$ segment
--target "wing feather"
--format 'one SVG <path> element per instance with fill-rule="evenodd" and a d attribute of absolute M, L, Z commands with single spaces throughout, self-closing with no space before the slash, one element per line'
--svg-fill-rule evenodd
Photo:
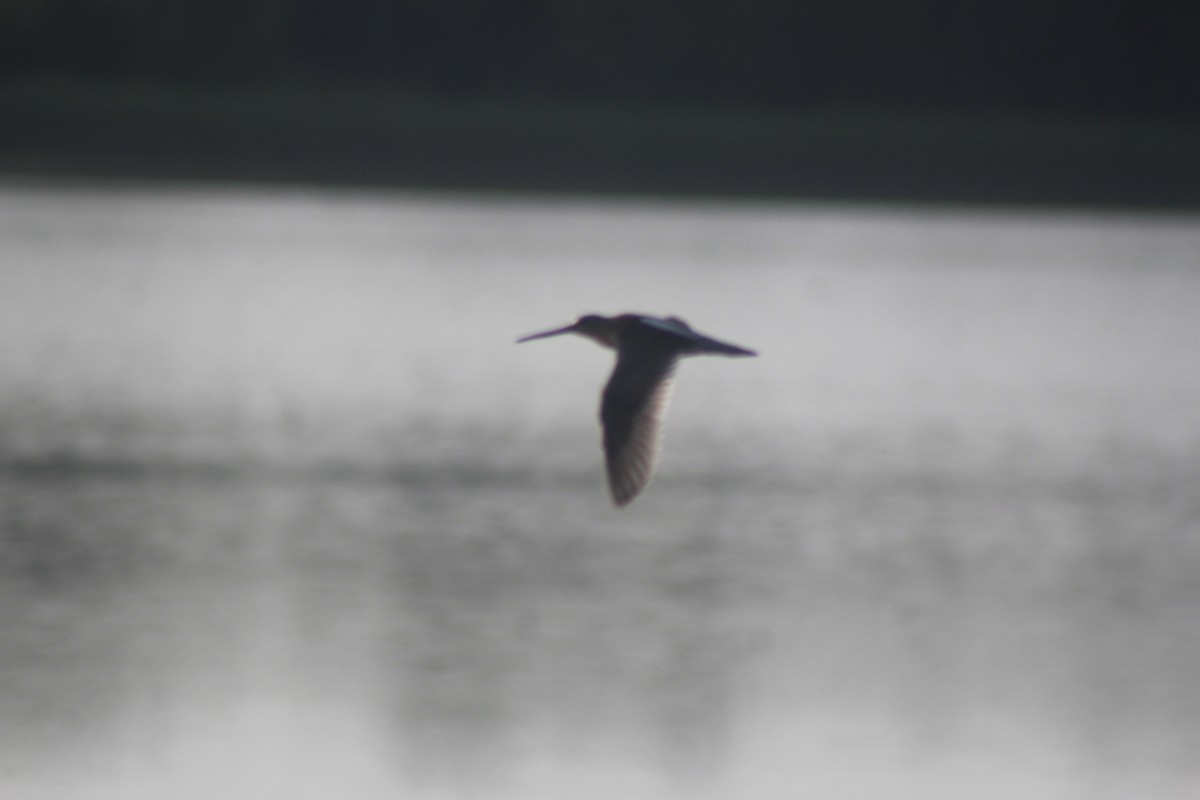
<path fill-rule="evenodd" d="M 663 419 L 669 400 L 677 357 L 673 352 L 651 348 L 640 348 L 619 353 L 616 366 L 602 396 L 601 417 L 609 487 L 614 504 L 624 506 L 634 499 L 649 483 L 659 455 Z"/>

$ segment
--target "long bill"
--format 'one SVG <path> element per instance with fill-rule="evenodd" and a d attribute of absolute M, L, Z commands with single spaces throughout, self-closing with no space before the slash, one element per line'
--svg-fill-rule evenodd
<path fill-rule="evenodd" d="M 570 333 L 574 332 L 576 328 L 575 323 L 564 327 L 543 332 L 533 334 L 522 337 L 516 340 L 518 343 Z"/>

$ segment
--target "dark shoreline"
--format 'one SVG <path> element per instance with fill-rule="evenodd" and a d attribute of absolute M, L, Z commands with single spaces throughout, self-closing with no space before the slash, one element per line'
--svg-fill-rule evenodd
<path fill-rule="evenodd" d="M 404 98 L 378 92 L 181 91 L 168 87 L 59 85 L 0 87 L 0 175 L 185 180 L 500 191 L 763 198 L 948 204 L 952 203 L 1183 210 L 1200 209 L 1200 124 L 932 112 L 839 110 L 793 114 L 750 113 L 726 115 L 710 110 L 572 106 Z"/>

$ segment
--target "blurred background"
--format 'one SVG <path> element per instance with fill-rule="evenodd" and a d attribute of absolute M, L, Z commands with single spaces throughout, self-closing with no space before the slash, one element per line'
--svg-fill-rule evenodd
<path fill-rule="evenodd" d="M 828 2 L 620 0 L 604 3 L 527 1 L 501 6 L 485 2 L 268 0 L 240 2 L 121 0 L 13 0 L 0 10 L 0 166 L 11 171 L 336 181 L 391 185 L 559 190 L 1033 202 L 1195 204 L 1200 164 L 1194 145 L 1200 100 L 1200 57 L 1192 44 L 1200 13 L 1183 3 L 1125 0 L 988 3 L 954 0 Z"/>
<path fill-rule="evenodd" d="M 1200 499 L 1200 315 L 1200 56 L 1191 42 L 1199 13 L 1176 3 L 776 2 L 710 3 L 182 2 L 23 0 L 0 6 L 0 796 L 22 800 L 137 798 L 961 798 L 1191 798 L 1200 782 Z M 678 314 L 705 333 L 760 351 L 759 359 L 694 359 L 681 367 L 657 478 L 629 509 L 612 509 L 604 486 L 595 409 L 612 356 L 575 337 L 514 345 L 515 338 L 592 312 Z"/>

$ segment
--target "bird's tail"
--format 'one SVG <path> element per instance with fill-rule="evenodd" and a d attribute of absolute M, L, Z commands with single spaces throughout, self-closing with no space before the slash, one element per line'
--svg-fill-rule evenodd
<path fill-rule="evenodd" d="M 690 350 L 691 354 L 717 354 L 729 356 L 757 356 L 758 352 L 707 337 L 697 335 Z"/>

